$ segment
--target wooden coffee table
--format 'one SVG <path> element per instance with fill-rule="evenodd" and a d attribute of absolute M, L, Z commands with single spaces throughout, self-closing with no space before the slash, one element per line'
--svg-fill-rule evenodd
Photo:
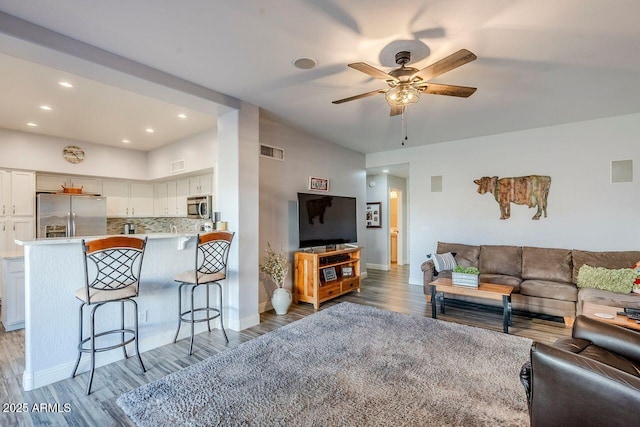
<path fill-rule="evenodd" d="M 617 312 L 622 312 L 624 308 L 601 305 L 589 302 L 584 302 L 583 305 L 582 314 L 588 317 L 601 321 L 617 325 L 636 330 L 640 330 L 640 325 L 637 321 L 629 319 L 625 316 L 617 315 Z M 604 318 L 595 314 L 606 314 L 614 316 L 613 318 Z"/>
<path fill-rule="evenodd" d="M 511 294 L 514 288 L 512 286 L 487 283 L 480 283 L 478 288 L 474 288 L 453 285 L 451 279 L 447 278 L 441 278 L 429 283 L 431 290 L 432 318 L 437 318 L 436 312 L 437 298 L 439 292 L 441 297 L 440 308 L 440 312 L 444 314 L 445 310 L 444 294 L 469 296 L 484 299 L 502 301 L 503 307 L 503 332 L 508 334 L 511 321 Z"/>

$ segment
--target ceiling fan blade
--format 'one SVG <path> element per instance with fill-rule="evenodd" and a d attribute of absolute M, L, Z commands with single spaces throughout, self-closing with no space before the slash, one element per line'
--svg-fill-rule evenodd
<path fill-rule="evenodd" d="M 348 66 L 369 75 L 370 76 L 379 79 L 387 81 L 398 81 L 398 79 L 385 72 L 363 62 L 354 63 L 348 64 Z"/>
<path fill-rule="evenodd" d="M 419 78 L 425 81 L 429 80 L 463 65 L 476 59 L 476 55 L 466 49 L 462 49 L 424 68 L 418 71 L 411 76 L 411 80 Z"/>
<path fill-rule="evenodd" d="M 422 86 L 417 86 L 419 90 L 423 93 L 441 95 L 453 96 L 466 98 L 472 95 L 477 89 L 477 88 L 461 86 L 442 84 L 433 83 L 429 83 Z"/>
<path fill-rule="evenodd" d="M 391 106 L 390 115 L 390 116 L 394 116 L 402 114 L 404 112 L 405 106 Z"/>
<path fill-rule="evenodd" d="M 379 93 L 384 93 L 388 90 L 386 89 L 380 89 L 357 95 L 342 99 L 334 101 L 331 102 L 334 104 L 339 104 L 359 99 L 375 95 Z"/>

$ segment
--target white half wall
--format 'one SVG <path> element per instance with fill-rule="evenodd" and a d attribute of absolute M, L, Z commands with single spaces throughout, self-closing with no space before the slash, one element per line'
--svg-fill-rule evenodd
<path fill-rule="evenodd" d="M 315 138 L 300 131 L 266 118 L 261 114 L 260 125 L 260 143 L 284 149 L 284 161 L 260 157 L 260 231 L 259 235 L 260 259 L 264 256 L 268 242 L 275 251 L 282 249 L 290 255 L 290 271 L 293 266 L 293 252 L 299 249 L 298 233 L 297 192 L 308 192 L 308 180 L 310 176 L 330 179 L 329 195 L 357 197 L 358 233 L 359 246 L 366 245 L 364 220 L 366 196 L 365 187 L 365 155 L 329 142 Z M 261 308 L 270 309 L 270 300 L 274 285 L 268 280 L 261 277 L 259 293 Z M 286 278 L 285 287 L 292 289 L 293 272 L 291 270 Z M 367 247 L 362 252 L 362 258 L 366 259 Z M 364 271 L 364 262 L 360 268 Z"/>
<path fill-rule="evenodd" d="M 367 167 L 404 163 L 410 163 L 410 260 L 411 266 L 410 283 L 422 284 L 421 264 L 427 254 L 435 251 L 438 241 L 478 244 L 500 244 L 583 249 L 588 250 L 638 250 L 640 246 L 640 230 L 637 225 L 640 208 L 640 152 L 637 147 L 640 130 L 640 115 L 634 114 L 504 134 L 469 139 L 367 155 Z M 500 220 L 499 206 L 491 194 L 479 195 L 473 180 L 485 176 L 512 177 L 532 174 L 550 176 L 552 180 L 548 201 L 548 218 L 530 220 L 536 210 L 512 204 L 510 220 Z M 628 160 L 635 162 L 633 182 L 611 184 L 610 177 L 611 160 Z M 443 176 L 442 192 L 430 193 L 430 176 Z"/>

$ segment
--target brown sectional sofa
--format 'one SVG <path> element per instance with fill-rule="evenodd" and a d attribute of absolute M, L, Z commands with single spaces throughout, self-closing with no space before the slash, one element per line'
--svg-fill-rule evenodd
<path fill-rule="evenodd" d="M 583 302 L 588 301 L 604 305 L 640 308 L 640 294 L 621 294 L 595 289 L 579 289 L 576 285 L 578 272 L 581 266 L 585 264 L 596 267 L 603 267 L 611 269 L 628 268 L 640 260 L 640 251 L 598 252 L 552 248 L 488 245 L 477 246 L 453 243 L 438 242 L 437 253 L 454 252 L 457 264 L 466 267 L 474 266 L 480 270 L 480 281 L 513 286 L 512 303 L 513 309 L 563 317 L 567 325 L 571 326 L 576 316 L 581 314 Z M 429 283 L 439 277 L 451 277 L 451 271 L 435 272 L 433 261 L 429 259 L 422 264 L 424 293 L 430 300 L 430 290 Z M 489 300 L 480 300 L 470 297 L 452 295 L 451 298 L 486 304 L 491 304 Z"/>

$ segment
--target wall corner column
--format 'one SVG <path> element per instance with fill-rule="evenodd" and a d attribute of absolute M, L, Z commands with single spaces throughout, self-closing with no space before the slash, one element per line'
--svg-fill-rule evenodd
<path fill-rule="evenodd" d="M 259 277 L 259 113 L 257 106 L 242 102 L 239 110 L 235 110 L 218 117 L 218 154 L 217 183 L 215 209 L 221 212 L 222 220 L 228 222 L 228 229 L 236 232 L 229 256 L 228 273 L 224 286 L 225 298 L 226 324 L 232 330 L 242 330 L 260 323 L 258 294 Z"/>

